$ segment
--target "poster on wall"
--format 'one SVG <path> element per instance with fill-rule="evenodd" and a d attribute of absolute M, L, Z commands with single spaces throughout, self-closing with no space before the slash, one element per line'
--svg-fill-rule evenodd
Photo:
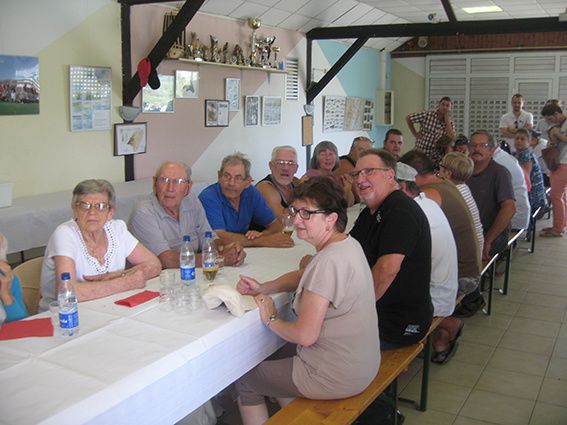
<path fill-rule="evenodd" d="M 260 114 L 260 96 L 245 96 L 245 112 L 244 116 L 245 120 L 244 125 L 247 127 L 252 127 L 259 126 Z"/>
<path fill-rule="evenodd" d="M 198 71 L 194 71 L 176 70 L 175 83 L 175 98 L 198 98 L 199 73 Z"/>
<path fill-rule="evenodd" d="M 343 130 L 347 131 L 358 130 L 363 130 L 363 125 L 364 115 L 365 99 L 356 97 L 347 97 L 345 104 L 345 114 Z"/>
<path fill-rule="evenodd" d="M 70 93 L 70 117 L 71 131 L 76 132 L 88 131 L 109 130 L 111 127 L 111 114 L 112 72 L 110 67 L 98 67 L 71 65 L 69 69 Z"/>
<path fill-rule="evenodd" d="M 19 56 L 0 55 L 0 115 L 35 115 L 39 114 L 39 100 L 40 96 L 39 77 L 39 66 L 37 57 Z"/>
<path fill-rule="evenodd" d="M 229 102 L 224 100 L 205 100 L 205 127 L 227 127 L 229 123 Z"/>
<path fill-rule="evenodd" d="M 281 124 L 281 118 L 282 98 L 279 96 L 262 96 L 262 126 L 277 126 Z"/>
<path fill-rule="evenodd" d="M 233 112 L 234 111 L 239 111 L 240 107 L 240 79 L 234 78 L 226 78 L 225 87 L 225 98 L 229 103 L 229 111 Z"/>
<path fill-rule="evenodd" d="M 118 156 L 125 155 L 145 153 L 147 144 L 147 123 L 142 123 L 114 124 L 114 156 Z"/>
<path fill-rule="evenodd" d="M 345 117 L 345 109 L 346 97 L 342 96 L 324 96 L 323 103 L 323 132 L 331 132 L 342 131 L 343 129 Z"/>
<path fill-rule="evenodd" d="M 160 75 L 158 77 L 161 83 L 158 89 L 154 90 L 148 85 L 142 89 L 142 112 L 147 113 L 174 113 L 174 87 L 175 83 L 173 75 Z"/>

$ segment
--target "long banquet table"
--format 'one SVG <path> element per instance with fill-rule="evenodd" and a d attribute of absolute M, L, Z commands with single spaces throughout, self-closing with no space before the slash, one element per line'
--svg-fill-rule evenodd
<path fill-rule="evenodd" d="M 27 424 L 172 424 L 184 417 L 263 360 L 283 344 L 282 340 L 266 328 L 259 319 L 257 309 L 247 312 L 241 319 L 230 315 L 223 306 L 214 310 L 200 309 L 188 315 L 160 311 L 157 299 L 133 308 L 118 306 L 113 302 L 140 291 L 130 291 L 98 300 L 79 303 L 80 335 L 69 339 L 62 337 L 30 338 L 0 342 L 0 423 L 12 425 Z M 250 248 L 245 263 L 241 268 L 224 267 L 214 283 L 235 284 L 239 274 L 251 275 L 263 282 L 297 267 L 300 258 L 315 251 L 310 245 L 296 239 L 296 246 L 290 249 Z M 288 304 L 288 295 L 280 294 L 274 298 L 281 308 Z M 153 279 L 146 284 L 148 289 L 159 290 L 159 279 Z M 202 273 L 198 270 L 199 285 L 206 286 Z"/>

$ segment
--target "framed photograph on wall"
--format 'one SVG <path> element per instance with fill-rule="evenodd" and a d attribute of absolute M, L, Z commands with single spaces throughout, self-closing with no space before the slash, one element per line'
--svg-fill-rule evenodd
<path fill-rule="evenodd" d="M 225 98 L 229 103 L 229 111 L 233 112 L 234 111 L 240 111 L 240 79 L 236 78 L 226 78 L 225 83 Z"/>
<path fill-rule="evenodd" d="M 112 127 L 111 114 L 112 76 L 112 70 L 108 67 L 93 67 L 89 66 L 69 65 L 70 101 L 70 124 L 72 132 L 78 132 L 104 130 L 110 130 Z"/>
<path fill-rule="evenodd" d="M 175 83 L 175 98 L 198 98 L 199 75 L 199 71 L 194 71 L 176 70 Z"/>
<path fill-rule="evenodd" d="M 114 156 L 120 156 L 125 155 L 145 153 L 147 148 L 147 122 L 137 123 L 114 124 Z"/>
<path fill-rule="evenodd" d="M 142 112 L 147 113 L 174 113 L 174 75 L 159 75 L 158 77 L 160 81 L 160 87 L 156 90 L 154 90 L 148 85 L 142 89 Z"/>
<path fill-rule="evenodd" d="M 229 102 L 224 100 L 205 100 L 205 127 L 227 127 L 229 122 Z"/>
<path fill-rule="evenodd" d="M 282 98 L 279 96 L 262 96 L 262 126 L 279 126 L 281 123 L 281 118 Z"/>
<path fill-rule="evenodd" d="M 247 127 L 252 127 L 259 126 L 260 116 L 260 96 L 246 96 L 245 99 L 245 115 L 244 113 L 245 118 L 244 125 Z"/>

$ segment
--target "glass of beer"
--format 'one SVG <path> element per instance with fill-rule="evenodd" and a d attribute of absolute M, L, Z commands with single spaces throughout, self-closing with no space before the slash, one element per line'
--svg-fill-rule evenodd
<path fill-rule="evenodd" d="M 284 214 L 281 219 L 282 223 L 282 229 L 283 233 L 291 237 L 293 233 L 294 229 L 294 218 L 289 214 Z"/>
<path fill-rule="evenodd" d="M 202 263 L 203 273 L 206 279 L 209 283 L 209 286 L 213 282 L 216 276 L 219 269 L 219 264 L 218 266 L 216 255 L 213 253 L 203 253 Z"/>

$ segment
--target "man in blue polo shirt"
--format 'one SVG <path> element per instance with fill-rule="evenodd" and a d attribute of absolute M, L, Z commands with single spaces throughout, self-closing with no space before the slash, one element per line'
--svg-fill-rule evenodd
<path fill-rule="evenodd" d="M 265 201 L 258 189 L 251 185 L 252 181 L 250 174 L 251 163 L 242 153 L 235 153 L 224 158 L 218 176 L 218 182 L 204 189 L 199 196 L 211 227 L 221 239 L 228 241 L 238 242 L 245 247 L 292 247 L 294 244 L 292 239 L 283 233 L 281 224 Z M 252 221 L 265 227 L 264 232 L 250 231 L 249 226 Z"/>

